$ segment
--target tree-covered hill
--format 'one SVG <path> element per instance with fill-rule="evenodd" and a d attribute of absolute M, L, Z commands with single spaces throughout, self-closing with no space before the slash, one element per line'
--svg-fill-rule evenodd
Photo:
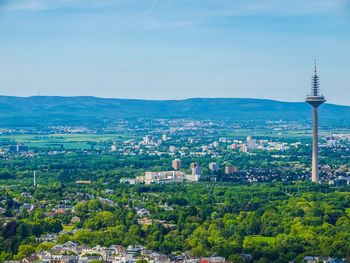
<path fill-rule="evenodd" d="M 272 120 L 300 121 L 311 120 L 311 113 L 310 106 L 303 102 L 285 102 L 261 99 L 229 98 L 198 98 L 182 100 L 147 100 L 125 99 L 111 99 L 92 97 L 64 97 L 46 96 L 20 97 L 0 96 L 0 126 L 27 126 L 73 124 L 97 124 L 104 120 L 144 118 L 144 119 L 165 118 L 221 119 L 233 121 L 263 121 Z M 326 104 L 321 107 L 320 112 L 321 123 L 333 125 L 334 123 L 349 125 L 350 121 L 350 107 L 330 104 Z"/>

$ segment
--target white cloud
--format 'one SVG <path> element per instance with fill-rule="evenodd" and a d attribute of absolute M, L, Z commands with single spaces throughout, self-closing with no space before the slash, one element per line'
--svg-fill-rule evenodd
<path fill-rule="evenodd" d="M 76 8 L 81 9 L 92 8 L 107 7 L 117 3 L 123 2 L 120 0 L 111 1 L 105 0 L 13 0 L 9 1 L 7 0 L 3 0 L 3 6 L 8 10 L 16 10 L 33 11 L 56 10 L 70 8 Z"/>
<path fill-rule="evenodd" d="M 336 15 L 348 13 L 350 0 L 10 0 L 0 0 L 4 3 L 5 11 L 14 11 L 43 12 L 53 10 L 65 10 L 88 11 L 97 15 L 105 16 L 105 12 L 119 25 L 135 26 L 148 29 L 154 29 L 178 27 L 187 27 L 205 23 L 223 17 L 250 16 L 260 15 L 277 16 L 301 16 L 325 14 L 328 15 Z"/>
<path fill-rule="evenodd" d="M 193 12 L 198 13 L 211 11 L 215 14 L 250 15 L 258 14 L 285 15 L 311 14 L 337 11 L 341 11 L 349 8 L 349 0 L 10 0 L 0 0 L 8 10 L 26 10 L 37 11 L 67 8 L 78 8 L 82 9 L 91 8 L 97 8 L 130 7 L 135 9 L 139 6 L 141 8 L 147 8 L 152 11 L 157 5 L 157 10 L 162 11 L 172 11 L 176 12 L 180 10 L 184 12 Z"/>
<path fill-rule="evenodd" d="M 18 1 L 14 0 L 16 1 L 6 1 L 3 5 L 3 6 L 5 9 L 6 10 L 32 10 L 39 11 L 46 10 L 48 7 L 47 3 L 43 2 L 45 1 L 37 0 Z"/>

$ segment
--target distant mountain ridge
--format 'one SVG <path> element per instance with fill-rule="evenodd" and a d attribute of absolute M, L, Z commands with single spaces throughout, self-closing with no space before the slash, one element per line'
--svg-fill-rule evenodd
<path fill-rule="evenodd" d="M 101 123 L 105 120 L 121 119 L 134 119 L 138 118 L 149 119 L 166 119 L 181 118 L 204 119 L 211 119 L 235 121 L 266 121 L 270 120 L 303 121 L 312 119 L 311 110 L 310 106 L 303 102 L 284 102 L 272 100 L 243 98 L 197 98 L 182 100 L 150 100 L 128 99 L 114 99 L 83 96 L 73 97 L 45 96 L 22 97 L 4 96 L 0 96 L 0 127 L 29 126 L 61 125 L 65 124 L 70 125 L 84 125 Z M 343 106 L 331 104 L 326 104 L 320 107 L 320 122 L 324 124 L 343 123 L 347 125 L 350 123 L 350 106 Z"/>

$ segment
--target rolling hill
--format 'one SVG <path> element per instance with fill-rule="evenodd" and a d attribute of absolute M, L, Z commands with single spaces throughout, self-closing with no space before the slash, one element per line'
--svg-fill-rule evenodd
<path fill-rule="evenodd" d="M 229 98 L 198 98 L 182 100 L 147 100 L 125 99 L 112 99 L 82 96 L 78 97 L 39 96 L 25 97 L 0 96 L 0 125 L 3 127 L 36 126 L 59 125 L 65 124 L 72 125 L 95 125 L 106 120 L 121 119 L 134 119 L 141 118 L 145 119 L 178 118 L 209 119 L 219 119 L 231 121 L 263 121 L 272 120 L 301 121 L 308 121 L 312 119 L 310 106 L 303 102 L 285 102 L 261 99 Z M 320 124 L 327 125 L 339 124 L 348 126 L 350 122 L 350 107 L 331 104 L 325 104 L 320 109 Z"/>

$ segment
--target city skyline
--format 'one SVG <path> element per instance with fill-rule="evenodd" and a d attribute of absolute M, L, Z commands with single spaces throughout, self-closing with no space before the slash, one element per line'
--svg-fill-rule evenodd
<path fill-rule="evenodd" d="M 350 80 L 349 68 L 350 54 L 349 1 L 286 1 L 268 0 L 263 3 L 255 0 L 249 1 L 169 1 L 143 0 L 133 3 L 124 0 L 108 1 L 54 0 L 50 1 L 34 0 L 16 0 L 0 2 L 0 54 L 2 58 L 0 62 L 0 94 L 5 95 L 23 96 L 44 95 L 70 96 L 87 95 L 110 98 L 171 99 L 181 99 L 197 97 L 232 98 L 262 98 L 286 101 L 303 101 L 305 92 L 308 87 L 312 60 L 316 57 L 321 68 L 323 91 L 329 103 L 350 105 L 350 92 L 346 85 Z"/>

